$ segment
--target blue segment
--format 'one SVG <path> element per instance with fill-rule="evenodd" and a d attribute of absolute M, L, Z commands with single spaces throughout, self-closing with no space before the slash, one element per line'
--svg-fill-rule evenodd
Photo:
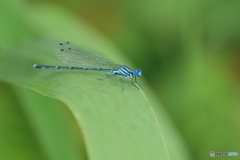
<path fill-rule="evenodd" d="M 141 88 L 140 84 L 136 81 L 136 76 L 141 76 L 142 72 L 141 70 L 133 70 L 128 67 L 124 65 L 120 65 L 114 62 L 104 58 L 86 49 L 68 42 L 64 42 L 66 43 L 60 43 L 55 47 L 55 51 L 57 58 L 58 58 L 63 62 L 69 65 L 68 67 L 66 66 L 57 66 L 37 65 L 38 64 L 33 65 L 34 68 L 45 69 L 76 69 L 85 70 L 104 71 L 113 73 L 115 74 L 105 77 L 107 78 L 99 79 L 102 80 L 111 77 L 121 77 L 120 81 L 122 84 L 123 89 L 124 89 L 123 85 L 122 80 L 126 78 L 131 78 L 132 82 L 132 83 L 135 87 L 139 89 L 139 87 Z M 137 87 L 135 84 L 136 82 L 138 85 Z"/>
<path fill-rule="evenodd" d="M 133 73 L 134 76 L 141 76 L 142 72 L 142 70 L 134 70 Z"/>

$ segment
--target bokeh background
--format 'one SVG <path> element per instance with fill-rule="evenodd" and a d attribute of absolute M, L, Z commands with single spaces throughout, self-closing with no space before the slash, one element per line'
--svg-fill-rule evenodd
<path fill-rule="evenodd" d="M 10 47 L 34 40 L 42 36 L 60 37 L 64 36 L 75 42 L 77 38 L 71 30 L 67 30 L 68 22 L 60 19 L 68 19 L 76 23 L 76 27 L 80 24 L 84 25 L 92 35 L 103 37 L 115 47 L 122 51 L 125 57 L 143 71 L 143 78 L 147 81 L 150 88 L 164 107 L 182 137 L 192 159 L 197 160 L 210 159 L 209 151 L 222 152 L 240 152 L 240 131 L 239 127 L 240 121 L 240 103 L 239 99 L 240 87 L 240 18 L 240 0 L 227 1 L 219 0 L 158 0 L 139 1 L 135 0 L 126 1 L 94 0 L 50 0 L 46 1 L 34 0 L 0 1 L 0 49 L 3 51 Z M 92 46 L 102 45 L 92 41 Z M 56 31 L 62 29 L 61 35 Z"/>

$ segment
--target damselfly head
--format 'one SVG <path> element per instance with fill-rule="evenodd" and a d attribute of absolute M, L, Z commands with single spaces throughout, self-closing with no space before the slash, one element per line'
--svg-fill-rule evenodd
<path fill-rule="evenodd" d="M 134 70 L 133 72 L 134 76 L 141 76 L 142 72 L 142 70 L 138 69 L 140 70 Z"/>

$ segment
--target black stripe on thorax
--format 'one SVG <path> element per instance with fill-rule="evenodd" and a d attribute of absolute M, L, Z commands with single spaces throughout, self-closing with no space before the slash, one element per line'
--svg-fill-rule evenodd
<path fill-rule="evenodd" d="M 133 71 L 129 68 L 127 66 L 123 65 L 123 66 L 119 68 L 119 71 L 123 74 L 127 75 L 128 76 L 133 76 Z"/>
<path fill-rule="evenodd" d="M 128 71 L 128 72 L 132 72 L 134 71 L 125 65 L 121 65 L 123 66 L 121 68 Z"/>

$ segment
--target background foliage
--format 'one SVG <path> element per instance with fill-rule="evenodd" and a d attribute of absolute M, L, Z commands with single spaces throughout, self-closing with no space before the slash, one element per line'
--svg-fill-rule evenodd
<path fill-rule="evenodd" d="M 160 124 L 166 126 L 166 134 L 172 135 L 165 139 L 169 149 L 171 159 L 175 159 L 178 155 L 182 159 L 210 159 L 209 152 L 240 152 L 239 144 L 240 140 L 239 120 L 239 68 L 240 20 L 240 1 L 236 0 L 230 1 L 178 0 L 122 1 L 72 0 L 68 1 L 40 1 L 34 0 L 30 1 L 14 0 L 12 1 L 0 1 L 0 29 L 1 33 L 0 40 L 0 77 L 1 139 L 0 148 L 2 159 L 55 159 L 59 156 L 63 159 L 95 159 L 89 154 L 82 129 L 76 118 L 72 109 L 59 102 L 51 98 L 45 97 L 31 90 L 16 86 L 24 86 L 29 88 L 40 87 L 35 85 L 49 78 L 54 81 L 51 77 L 43 77 L 44 73 L 37 75 L 44 78 L 37 81 L 29 76 L 41 71 L 28 68 L 33 64 L 41 62 L 47 64 L 58 63 L 53 54 L 48 56 L 51 51 L 51 43 L 59 41 L 71 41 L 101 53 L 105 53 L 105 57 L 120 63 L 124 62 L 132 68 L 136 68 L 130 62 L 143 70 L 143 77 L 139 78 L 145 93 L 153 105 Z M 144 96 L 135 93 L 129 84 L 128 92 L 133 92 L 133 100 Z M 100 85 L 111 85 L 116 83 L 106 82 Z M 113 90 L 115 94 L 119 86 L 115 85 Z M 94 73 L 85 80 L 96 77 Z M 47 96 L 61 99 L 52 95 Z M 94 87 L 89 90 L 95 92 Z M 34 57 L 25 59 L 21 57 Z M 35 88 L 39 93 L 44 93 Z M 138 106 L 137 101 L 134 106 Z"/>

